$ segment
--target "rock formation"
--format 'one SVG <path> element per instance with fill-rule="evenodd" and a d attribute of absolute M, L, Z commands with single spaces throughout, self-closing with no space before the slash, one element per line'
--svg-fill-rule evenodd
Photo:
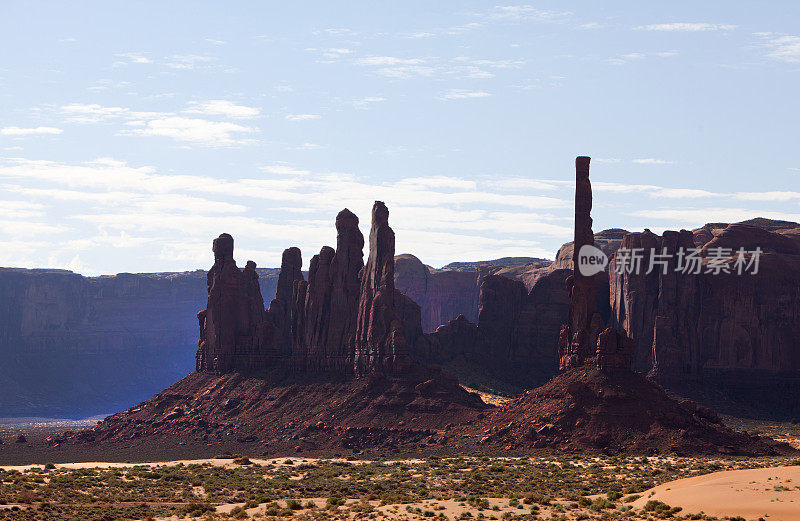
<path fill-rule="evenodd" d="M 636 341 L 636 367 L 661 379 L 684 379 L 692 377 L 708 380 L 727 375 L 731 380 L 745 378 L 764 381 L 780 375 L 797 378 L 800 370 L 800 245 L 793 240 L 791 232 L 799 227 L 789 228 L 786 234 L 768 230 L 768 222 L 762 222 L 763 228 L 749 224 L 709 225 L 695 231 L 666 231 L 661 237 L 648 231 L 627 235 L 623 248 L 643 248 L 643 265 L 649 264 L 651 250 L 668 253 L 669 262 L 665 270 L 656 269 L 649 273 L 611 273 L 611 299 L 614 323 Z M 758 273 L 737 273 L 733 263 L 740 247 L 749 252 L 761 248 Z M 700 247 L 701 272 L 676 270 L 679 249 L 687 250 Z M 729 273 L 714 273 L 708 269 L 711 253 L 723 248 Z"/>
<path fill-rule="evenodd" d="M 411 364 L 403 328 L 395 308 L 394 265 L 395 240 L 394 233 L 388 223 L 389 212 L 384 203 L 376 200 L 372 210 L 372 224 L 369 237 L 370 251 L 368 260 L 361 277 L 353 366 L 356 373 L 361 374 L 375 370 L 400 371 L 407 368 Z"/>
<path fill-rule="evenodd" d="M 462 315 L 437 328 L 435 332 L 418 337 L 412 349 L 415 358 L 430 363 L 437 363 L 456 373 L 462 382 L 472 387 L 514 393 L 543 383 L 558 371 L 557 345 L 560 326 L 568 316 L 569 300 L 564 281 L 572 271 L 560 269 L 539 276 L 529 292 L 521 282 L 496 275 L 485 276 L 481 285 L 478 323 L 474 324 Z"/>
<path fill-rule="evenodd" d="M 354 343 L 357 312 L 360 293 L 359 284 L 359 274 L 363 267 L 363 251 L 364 239 L 358 227 L 359 221 L 357 216 L 345 208 L 336 216 L 337 242 L 336 250 L 326 246 L 311 259 L 308 283 L 297 282 L 293 289 L 292 326 L 294 363 L 297 367 L 314 371 L 330 370 L 348 374 L 353 361 L 352 348 Z"/>
<path fill-rule="evenodd" d="M 199 313 L 200 337 L 196 359 L 198 371 L 223 372 L 234 370 L 251 370 L 265 367 L 276 354 L 275 327 L 266 320 L 264 307 L 254 262 L 248 261 L 244 270 L 240 270 L 233 259 L 234 241 L 230 235 L 222 233 L 213 243 L 215 262 L 207 274 L 208 290 L 208 307 Z"/>
<path fill-rule="evenodd" d="M 275 350 L 277 356 L 285 357 L 291 355 L 292 345 L 292 337 L 291 316 L 295 281 L 303 281 L 301 251 L 295 247 L 291 247 L 283 251 L 281 266 L 274 299 L 270 302 L 268 317 L 275 327 Z"/>
<path fill-rule="evenodd" d="M 345 375 L 373 373 L 401 374 L 412 369 L 408 349 L 408 338 L 412 343 L 421 333 L 419 306 L 394 288 L 394 232 L 388 224 L 388 210 L 382 202 L 376 202 L 373 208 L 369 259 L 365 266 L 363 260 L 364 239 L 359 229 L 359 218 L 345 208 L 336 217 L 337 249 L 325 246 L 310 261 L 308 281 L 303 280 L 301 252 L 296 248 L 285 249 L 275 298 L 265 312 L 253 261 L 248 261 L 244 270 L 239 270 L 233 258 L 233 238 L 225 233 L 214 241 L 215 264 L 208 273 L 208 307 L 198 314 L 200 325 L 200 339 L 197 354 L 197 370 L 216 373 L 235 371 L 262 371 L 274 366 L 291 366 L 294 370 L 314 373 L 333 372 Z"/>
<path fill-rule="evenodd" d="M 478 306 L 482 269 L 465 267 L 459 270 L 446 268 L 435 269 L 425 265 L 415 256 L 403 253 L 395 258 L 395 288 L 417 303 L 421 309 L 421 324 L 424 332 L 428 333 L 462 314 L 473 323 L 477 322 Z"/>
<path fill-rule="evenodd" d="M 577 157 L 576 162 L 575 225 L 573 248 L 573 276 L 566 281 L 570 297 L 568 322 L 563 326 L 559 335 L 559 367 L 562 371 L 586 365 L 594 366 L 604 370 L 631 369 L 634 345 L 628 337 L 613 328 L 607 328 L 597 303 L 598 287 L 598 279 L 602 279 L 602 274 L 586 275 L 579 268 L 579 255 L 584 247 L 594 247 L 594 237 L 591 218 L 592 198 L 591 184 L 589 178 L 589 169 L 590 157 Z"/>

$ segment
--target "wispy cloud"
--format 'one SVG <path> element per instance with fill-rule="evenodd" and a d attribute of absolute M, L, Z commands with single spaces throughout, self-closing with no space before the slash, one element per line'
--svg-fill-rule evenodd
<path fill-rule="evenodd" d="M 24 136 L 35 135 L 50 134 L 50 135 L 63 133 L 63 129 L 45 126 L 33 127 L 24 128 L 24 127 L 9 126 L 0 128 L 0 135 L 11 136 Z"/>
<path fill-rule="evenodd" d="M 478 14 L 478 16 L 491 20 L 533 21 L 550 22 L 563 20 L 565 18 L 570 17 L 573 13 L 569 11 L 561 11 L 541 9 L 536 8 L 530 5 L 513 5 L 499 6 L 499 5 L 486 12 Z"/>
<path fill-rule="evenodd" d="M 183 111 L 184 113 L 222 116 L 232 118 L 250 118 L 257 117 L 261 112 L 260 108 L 240 105 L 227 100 L 209 100 L 205 101 L 189 102 L 189 108 Z"/>
<path fill-rule="evenodd" d="M 498 59 L 476 58 L 462 55 L 450 58 L 432 57 L 420 57 L 402 58 L 391 56 L 373 56 L 356 59 L 354 63 L 361 66 L 369 67 L 382 76 L 399 79 L 418 77 L 450 77 L 462 79 L 486 79 L 495 77 L 499 70 L 520 69 L 525 65 L 525 61 L 521 59 Z"/>
<path fill-rule="evenodd" d="M 376 103 L 383 102 L 387 100 L 386 98 L 378 96 L 371 96 L 357 99 L 352 101 L 353 106 L 358 109 L 363 110 L 369 109 Z"/>
<path fill-rule="evenodd" d="M 184 117 L 168 112 L 135 111 L 125 107 L 108 107 L 96 104 L 72 103 L 61 107 L 61 112 L 66 118 L 67 122 L 90 124 L 115 122 L 125 125 L 116 135 L 166 137 L 187 143 L 213 147 L 249 144 L 254 140 L 243 136 L 256 132 L 257 128 L 227 121 L 217 121 L 194 117 Z M 223 100 L 210 100 L 202 102 L 191 102 L 183 112 L 189 114 L 200 114 L 238 119 L 254 117 L 260 113 L 260 109 L 236 104 Z"/>
<path fill-rule="evenodd" d="M 171 113 L 155 112 L 133 111 L 129 108 L 123 107 L 103 106 L 98 104 L 72 103 L 62 106 L 60 109 L 62 114 L 66 117 L 66 121 L 80 123 L 95 123 L 117 119 L 146 119 L 166 116 Z"/>
<path fill-rule="evenodd" d="M 784 202 L 795 200 L 800 200 L 800 192 L 792 191 L 770 191 L 768 192 L 737 192 L 733 197 L 740 200 L 763 201 Z"/>
<path fill-rule="evenodd" d="M 654 158 L 641 158 L 633 159 L 632 162 L 636 164 L 659 165 L 666 165 L 675 164 L 675 161 Z"/>
<path fill-rule="evenodd" d="M 770 36 L 766 38 L 766 45 L 768 49 L 766 56 L 773 60 L 790 63 L 796 63 L 800 62 L 800 36 L 788 35 L 783 35 L 779 36 Z"/>
<path fill-rule="evenodd" d="M 672 57 L 678 55 L 678 52 L 674 50 L 667 50 L 669 51 L 664 51 L 648 53 L 642 52 L 632 52 L 607 59 L 608 63 L 615 65 L 624 65 L 628 63 L 642 60 L 653 57 L 664 58 Z"/>
<path fill-rule="evenodd" d="M 304 121 L 320 119 L 322 115 L 314 114 L 286 114 L 285 119 L 292 121 Z"/>
<path fill-rule="evenodd" d="M 319 144 L 308 142 L 306 142 L 299 145 L 289 147 L 290 149 L 295 150 L 316 150 L 322 148 L 323 148 L 323 146 Z"/>
<path fill-rule="evenodd" d="M 219 59 L 213 56 L 192 54 L 177 54 L 167 57 L 163 64 L 168 67 L 173 69 L 188 70 L 196 69 L 211 64 Z"/>
<path fill-rule="evenodd" d="M 229 122 L 212 121 L 196 118 L 189 118 L 174 116 L 169 116 L 147 121 L 142 127 L 121 131 L 120 135 L 158 136 L 171 138 L 180 141 L 211 146 L 228 146 L 238 144 L 244 144 L 250 142 L 240 138 L 240 134 L 253 133 L 256 129 Z"/>
<path fill-rule="evenodd" d="M 127 247 L 144 244 L 176 244 L 190 241 L 200 263 L 208 260 L 207 230 L 224 230 L 235 234 L 238 243 L 255 245 L 267 242 L 280 245 L 268 254 L 267 265 L 279 263 L 281 248 L 298 243 L 309 255 L 330 237 L 333 216 L 344 206 L 366 217 L 375 198 L 386 201 L 392 212 L 392 223 L 398 233 L 398 251 L 414 251 L 419 243 L 432 244 L 426 258 L 444 263 L 459 258 L 484 258 L 486 248 L 503 255 L 548 255 L 535 237 L 569 237 L 570 221 L 549 214 L 550 209 L 568 209 L 569 200 L 536 194 L 533 186 L 519 187 L 512 192 L 498 192 L 489 182 L 446 176 L 411 177 L 391 182 L 376 182 L 341 173 L 306 171 L 286 164 L 261 166 L 261 176 L 224 179 L 209 176 L 162 174 L 152 167 L 134 167 L 112 159 L 102 159 L 80 164 L 19 159 L 0 161 L 0 179 L 5 193 L 30 199 L 14 209 L 32 211 L 20 237 L 26 232 L 65 234 L 63 239 L 53 238 L 48 250 L 58 252 L 62 264 L 79 253 L 99 247 Z M 82 225 L 78 234 L 65 226 L 47 227 L 44 217 L 54 199 L 70 207 L 70 223 Z M 280 211 L 280 220 L 264 218 L 262 209 Z M 0 214 L 0 232 L 14 227 L 13 222 L 4 222 Z"/>
<path fill-rule="evenodd" d="M 471 99 L 491 97 L 490 93 L 483 91 L 472 91 L 461 89 L 452 89 L 441 96 L 440 95 L 440 99 L 445 100 L 458 100 Z"/>
<path fill-rule="evenodd" d="M 143 54 L 139 53 L 118 53 L 113 56 L 124 59 L 115 63 L 115 65 L 119 65 L 131 63 L 132 64 L 150 64 L 154 63 L 154 60 Z"/>
<path fill-rule="evenodd" d="M 800 221 L 800 213 L 788 213 L 748 208 L 714 207 L 700 208 L 683 207 L 679 208 L 670 208 L 639 210 L 628 213 L 628 215 L 645 218 L 649 220 L 664 220 L 673 223 L 683 223 L 692 228 L 701 226 L 709 222 L 738 222 L 757 217 L 780 220 Z"/>
<path fill-rule="evenodd" d="M 645 25 L 636 27 L 637 30 L 674 32 L 698 32 L 721 31 L 731 31 L 737 29 L 738 25 L 728 24 L 723 24 L 700 22 L 675 22 L 671 23 L 666 23 Z"/>

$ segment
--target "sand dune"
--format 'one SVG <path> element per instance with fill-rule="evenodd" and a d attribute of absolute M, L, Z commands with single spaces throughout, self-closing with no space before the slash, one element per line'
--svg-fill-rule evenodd
<path fill-rule="evenodd" d="M 696 477 L 683 479 L 663 484 L 645 493 L 642 498 L 633 503 L 634 508 L 641 508 L 651 499 L 659 500 L 671 506 L 679 506 L 683 508 L 682 515 L 702 512 L 715 516 L 741 516 L 749 519 L 766 518 L 772 521 L 800 521 L 800 466 L 766 468 L 718 472 Z"/>

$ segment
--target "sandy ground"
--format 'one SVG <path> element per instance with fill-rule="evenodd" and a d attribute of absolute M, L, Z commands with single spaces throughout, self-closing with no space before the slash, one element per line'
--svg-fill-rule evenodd
<path fill-rule="evenodd" d="M 675 481 L 663 484 L 645 493 L 642 498 L 633 503 L 634 508 L 641 508 L 651 499 L 659 500 L 671 506 L 679 506 L 683 508 L 682 514 L 704 513 L 715 516 L 741 516 L 751 520 L 762 517 L 771 521 L 800 521 L 800 466 L 789 466 L 747 470 L 724 471 Z"/>
<path fill-rule="evenodd" d="M 86 462 L 55 464 L 55 468 L 72 469 L 91 469 L 128 468 L 138 466 L 147 466 L 151 467 L 199 464 L 208 464 L 218 467 L 239 467 L 240 465 L 233 463 L 233 458 L 213 458 L 209 459 L 181 460 L 136 463 L 130 462 Z M 294 466 L 322 461 L 329 462 L 346 462 L 357 465 L 372 462 L 368 460 L 347 460 L 343 458 L 313 458 L 279 457 L 280 458 L 265 459 L 249 458 L 252 463 L 260 465 L 273 465 L 288 466 L 287 462 Z M 30 465 L 0 465 L 0 469 L 15 470 L 22 472 L 32 468 L 43 468 L 42 464 L 34 464 Z M 416 464 L 424 462 L 424 460 L 414 459 L 398 460 L 403 463 Z M 391 460 L 384 463 L 392 463 Z"/>
<path fill-rule="evenodd" d="M 800 521 L 800 465 L 757 469 L 725 471 L 669 482 L 645 492 L 639 500 L 629 504 L 636 510 L 642 509 L 649 500 L 659 500 L 673 507 L 682 507 L 681 515 L 703 513 L 716 517 L 741 516 L 749 520 L 763 518 L 769 521 Z M 371 506 L 389 519 L 415 519 L 423 511 L 443 513 L 453 520 L 466 511 L 476 517 L 481 512 L 473 506 L 452 500 L 431 500 L 407 505 L 391 505 L 381 506 L 376 502 L 370 502 Z M 237 466 L 232 459 L 199 459 L 142 463 L 91 462 L 58 464 L 55 467 L 69 469 L 130 467 L 135 465 L 160 466 L 203 464 L 225 467 Z M 487 498 L 491 508 L 482 512 L 500 517 L 506 512 L 518 514 L 528 512 L 531 506 L 525 505 L 522 509 L 509 505 L 509 500 L 502 498 Z M 250 460 L 261 465 L 293 466 L 321 461 L 315 458 L 282 458 Z M 325 508 L 326 498 L 309 498 L 301 501 L 304 505 L 311 500 L 320 508 Z M 220 505 L 216 510 L 221 513 L 228 513 L 242 503 Z M 266 506 L 261 505 L 248 511 L 248 515 L 264 515 Z M 42 465 L 3 466 L 4 469 L 24 470 Z M 540 515 L 547 517 L 551 512 L 549 507 L 541 507 Z M 352 500 L 347 502 L 346 509 L 358 503 Z M 408 512 L 406 508 L 419 509 L 416 514 Z M 421 460 L 398 460 L 418 464 Z M 281 500 L 278 505 L 285 508 L 285 503 Z M 349 461 L 357 464 L 365 461 Z"/>
<path fill-rule="evenodd" d="M 476 519 L 481 512 L 486 516 L 492 516 L 501 517 L 503 513 L 508 512 L 516 514 L 526 513 L 530 511 L 530 506 L 525 505 L 521 508 L 510 506 L 508 498 L 487 498 L 490 508 L 481 510 L 465 503 L 453 500 L 432 500 L 400 505 L 389 505 L 381 506 L 378 501 L 367 502 L 377 511 L 381 513 L 387 520 L 404 520 L 419 519 L 419 512 L 426 511 L 445 514 L 449 519 L 456 519 L 463 513 L 468 512 Z M 267 505 L 263 505 L 247 510 L 248 515 L 257 519 L 265 514 Z M 242 503 L 220 505 L 215 509 L 219 513 L 230 513 L 234 508 L 245 505 Z M 300 500 L 304 506 L 309 501 L 314 502 L 317 508 L 324 509 L 326 504 L 326 498 L 312 498 Z M 355 506 L 359 505 L 359 501 L 349 500 L 342 508 L 346 510 Z M 180 519 L 176 516 L 165 518 L 157 518 L 157 521 L 176 521 Z M 541 507 L 541 513 L 547 515 L 551 509 L 547 507 Z M 279 507 L 286 507 L 286 501 L 277 501 Z M 348 513 L 346 517 L 353 518 L 355 513 Z M 420 509 L 416 512 L 408 512 L 409 508 L 413 510 Z"/>

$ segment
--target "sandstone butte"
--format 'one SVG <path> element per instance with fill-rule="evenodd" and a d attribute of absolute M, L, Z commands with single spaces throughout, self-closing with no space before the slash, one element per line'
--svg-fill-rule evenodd
<path fill-rule="evenodd" d="M 381 201 L 373 206 L 367 263 L 363 263 L 363 239 L 356 216 L 345 209 L 336 217 L 337 249 L 325 246 L 311 259 L 308 280 L 302 280 L 300 250 L 290 248 L 284 253 L 276 297 L 265 310 L 254 262 L 239 269 L 234 261 L 234 238 L 224 233 L 213 242 L 214 264 L 208 273 L 208 306 L 198 314 L 200 330 L 196 372 L 139 405 L 110 417 L 91 429 L 50 440 L 54 443 L 112 443 L 175 438 L 204 445 L 233 440 L 276 448 L 297 443 L 296 450 L 311 451 L 342 447 L 358 450 L 369 448 L 414 451 L 433 445 L 449 451 L 481 446 L 486 450 L 516 451 L 589 449 L 606 451 L 767 454 L 792 450 L 786 445 L 727 429 L 713 411 L 688 400 L 672 400 L 660 386 L 632 370 L 636 345 L 624 329 L 614 326 L 612 314 L 597 296 L 608 290 L 608 275 L 586 277 L 577 272 L 564 277 L 568 316 L 550 349 L 557 353 L 560 373 L 543 386 L 528 391 L 500 408 L 491 408 L 459 386 L 457 378 L 439 368 L 414 359 L 412 354 L 441 345 L 445 333 L 422 334 L 419 306 L 395 289 L 394 233 L 388 223 L 389 211 Z M 479 328 L 494 328 L 506 314 L 519 317 L 528 293 L 516 281 L 486 276 L 477 327 L 462 319 L 450 324 L 452 349 L 462 344 L 459 335 L 479 343 Z M 576 159 L 575 253 L 583 244 L 593 244 L 589 158 Z"/>

